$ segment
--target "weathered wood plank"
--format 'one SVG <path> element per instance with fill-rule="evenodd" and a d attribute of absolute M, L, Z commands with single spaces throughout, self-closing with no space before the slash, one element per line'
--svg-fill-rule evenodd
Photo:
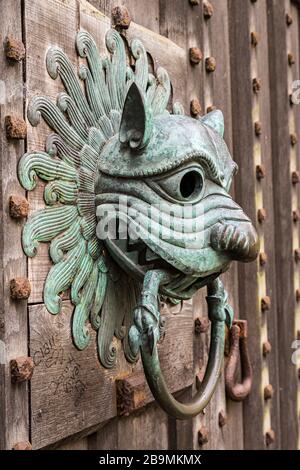
<path fill-rule="evenodd" d="M 297 380 L 295 368 L 291 361 L 290 352 L 291 345 L 295 337 L 295 299 L 293 241 L 291 186 L 291 169 L 287 161 L 287 157 L 290 153 L 289 126 L 290 107 L 289 98 L 291 83 L 288 82 L 287 59 L 287 41 L 286 6 L 285 2 L 276 0 L 268 2 L 268 29 L 272 46 L 272 52 L 270 58 L 270 84 L 271 104 L 272 154 L 275 213 L 275 243 L 276 257 L 278 329 L 280 333 L 278 337 L 279 354 L 280 410 L 282 449 L 296 449 L 298 437 L 297 412 Z"/>
<path fill-rule="evenodd" d="M 117 413 L 116 407 L 115 380 L 131 374 L 142 372 L 140 360 L 135 367 L 125 361 L 120 342 L 114 339 L 114 345 L 118 351 L 116 367 L 110 370 L 104 369 L 98 362 L 95 331 L 91 331 L 90 345 L 83 351 L 77 351 L 72 342 L 70 324 L 73 307 L 65 300 L 62 313 L 56 316 L 50 315 L 43 305 L 30 306 L 30 353 L 35 362 L 35 371 L 31 384 L 32 441 L 34 448 L 44 447 L 114 417 Z M 193 323 L 190 311 L 179 312 L 175 315 L 165 310 L 167 318 L 167 332 L 166 337 L 160 348 L 162 367 L 165 372 L 167 383 L 173 391 L 181 389 L 192 381 L 192 335 Z M 133 309 L 129 288 L 130 284 L 124 277 L 117 284 L 110 282 L 108 291 L 116 299 L 108 298 L 104 308 L 125 309 Z M 146 387 L 147 402 L 154 400 L 148 388 Z"/>
<path fill-rule="evenodd" d="M 265 401 L 264 428 L 264 434 L 271 428 L 275 433 L 275 443 L 267 448 L 276 449 L 281 449 L 281 435 L 279 400 L 280 389 L 279 382 L 278 347 L 278 320 L 276 280 L 276 255 L 275 240 L 276 226 L 274 216 L 274 208 L 273 191 L 277 191 L 276 182 L 273 186 L 271 131 L 270 91 L 273 78 L 268 70 L 269 54 L 276 52 L 269 48 L 270 41 L 266 32 L 268 27 L 267 12 L 267 2 L 263 1 L 260 5 L 253 5 L 250 28 L 258 34 L 259 41 L 256 47 L 252 47 L 252 55 L 256 57 L 254 62 L 257 66 L 257 73 L 262 84 L 261 91 L 258 96 L 257 106 L 253 108 L 253 121 L 261 123 L 262 132 L 260 136 L 255 136 L 254 145 L 254 164 L 262 164 L 266 169 L 266 177 L 257 183 L 256 189 L 257 195 L 257 201 L 262 196 L 263 206 L 266 210 L 267 218 L 262 225 L 263 239 L 261 250 L 267 254 L 267 262 L 265 266 L 259 266 L 258 274 L 261 297 L 265 294 L 271 298 L 271 310 L 263 315 L 261 326 L 261 344 L 269 340 L 272 345 L 272 352 L 267 356 L 263 357 L 262 388 L 271 383 L 274 393 L 272 399 Z M 255 73 L 255 64 L 251 70 Z M 262 355 L 262 344 L 259 353 Z"/>
<path fill-rule="evenodd" d="M 4 120 L 6 115 L 16 115 L 23 118 L 23 102 L 24 98 L 23 77 L 23 63 L 8 63 L 4 50 L 5 38 L 9 35 L 18 40 L 22 41 L 22 27 L 21 2 L 17 0 L 7 1 L 1 0 L 0 5 L 1 14 L 0 23 L 0 42 L 1 46 L 0 63 L 0 161 L 0 215 L 1 219 L 0 238 L 0 285 L 1 289 L 0 318 L 0 337 L 1 349 L 0 372 L 0 420 L 1 424 L 0 441 L 0 449 L 11 449 L 15 443 L 29 440 L 28 410 L 28 383 L 12 384 L 10 378 L 9 361 L 15 357 L 28 355 L 27 340 L 27 301 L 12 301 L 10 297 L 9 286 L 10 279 L 17 277 L 27 277 L 27 263 L 21 247 L 21 238 L 22 222 L 12 219 L 9 214 L 8 203 L 10 195 L 24 196 L 25 194 L 18 181 L 16 170 L 18 161 L 24 151 L 24 141 L 6 139 Z"/>
<path fill-rule="evenodd" d="M 251 60 L 250 25 L 250 9 L 254 4 L 240 0 L 229 0 L 229 18 L 231 59 L 232 107 L 233 147 L 234 157 L 240 167 L 240 171 L 235 183 L 237 200 L 255 224 L 257 218 L 255 176 L 255 163 L 253 159 L 254 138 L 252 112 L 253 102 L 252 79 Z M 264 448 L 263 420 L 264 406 L 261 387 L 262 367 L 261 344 L 261 314 L 259 302 L 259 289 L 257 277 L 258 266 L 255 262 L 248 265 L 239 265 L 239 306 L 241 314 L 248 321 L 249 335 L 249 352 L 254 370 L 252 392 L 244 403 L 244 444 L 246 448 Z"/>

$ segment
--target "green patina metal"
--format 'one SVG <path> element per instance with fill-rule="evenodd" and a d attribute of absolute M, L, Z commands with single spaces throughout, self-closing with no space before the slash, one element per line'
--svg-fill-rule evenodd
<path fill-rule="evenodd" d="M 69 288 L 74 310 L 72 330 L 75 345 L 82 351 L 89 343 L 88 321 L 98 333 L 99 358 L 104 367 L 112 368 L 116 360 L 116 351 L 112 344 L 113 336 L 123 339 L 125 357 L 131 362 L 136 361 L 140 350 L 147 379 L 154 395 L 166 411 L 178 418 L 194 416 L 206 405 L 216 385 L 223 358 L 225 323 L 231 325 L 233 313 L 227 303 L 227 297 L 218 276 L 228 268 L 232 260 L 250 261 L 256 258 L 258 247 L 257 235 L 249 219 L 229 195 L 230 184 L 237 168 L 223 139 L 224 125 L 222 112 L 215 111 L 197 120 L 184 115 L 183 107 L 177 102 L 169 113 L 171 86 L 167 71 L 159 66 L 155 76 L 149 73 L 147 54 L 142 42 L 136 39 L 129 44 L 132 67 L 128 67 L 124 39 L 113 29 L 105 35 L 109 57 L 101 57 L 93 38 L 86 31 L 80 31 L 76 38 L 77 52 L 84 61 L 77 76 L 67 56 L 57 47 L 49 48 L 46 61 L 47 69 L 53 79 L 60 77 L 67 92 L 58 95 L 56 104 L 46 97 L 34 97 L 28 108 L 28 119 L 33 126 L 37 126 L 42 116 L 54 132 L 47 139 L 44 152 L 30 152 L 21 158 L 18 171 L 21 184 L 30 191 L 35 189 L 38 177 L 46 182 L 44 196 L 46 207 L 30 216 L 23 230 L 23 248 L 28 257 L 35 257 L 40 242 L 50 242 L 49 252 L 53 265 L 48 274 L 44 289 L 44 301 L 49 312 L 57 315 L 61 310 L 61 294 Z M 164 322 L 159 313 L 158 296 L 162 295 L 176 302 L 187 299 L 205 285 L 208 289 L 208 310 L 212 325 L 211 350 L 206 374 L 200 391 L 189 406 L 177 402 L 168 391 L 161 372 L 156 346 L 164 328 Z M 121 268 L 143 284 L 140 302 L 135 311 L 124 314 L 102 310 L 109 272 L 105 247 Z M 108 205 L 114 208 L 119 223 L 126 221 L 132 229 L 123 237 L 101 239 L 97 230 L 103 219 L 103 212 Z M 170 225 L 166 223 L 170 206 L 174 212 Z M 191 212 L 189 217 L 183 216 L 182 209 L 188 206 Z M 120 197 L 126 197 L 126 207 L 120 203 Z"/>

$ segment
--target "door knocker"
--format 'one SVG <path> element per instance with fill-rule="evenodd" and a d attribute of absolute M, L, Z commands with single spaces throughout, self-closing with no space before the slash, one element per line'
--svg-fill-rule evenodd
<path fill-rule="evenodd" d="M 155 76 L 148 71 L 147 52 L 139 39 L 131 41 L 129 49 L 131 58 L 128 64 L 123 38 L 114 29 L 107 32 L 106 41 L 109 57 L 101 57 L 96 45 L 90 34 L 82 30 L 76 35 L 76 47 L 82 63 L 77 74 L 65 53 L 59 47 L 50 47 L 46 57 L 46 67 L 52 79 L 60 78 L 66 91 L 59 94 L 55 103 L 46 97 L 35 96 L 28 105 L 28 119 L 32 126 L 37 126 L 41 116 L 54 132 L 47 137 L 44 151 L 29 152 L 21 158 L 18 171 L 21 184 L 28 192 L 35 189 L 38 177 L 45 182 L 44 192 L 45 208 L 33 214 L 24 226 L 22 242 L 26 256 L 35 257 L 40 242 L 50 242 L 49 252 L 52 263 L 44 288 L 44 303 L 49 312 L 55 315 L 60 313 L 62 292 L 70 289 L 70 299 L 73 304 L 72 331 L 74 343 L 81 351 L 89 344 L 88 321 L 98 333 L 98 352 L 102 365 L 108 368 L 114 365 L 116 352 L 110 340 L 114 333 L 118 312 L 112 312 L 108 322 L 101 310 L 106 293 L 108 269 L 106 251 L 124 271 L 142 283 L 140 299 L 127 329 L 124 350 L 127 361 L 136 362 L 140 351 L 147 380 L 155 398 L 169 414 L 182 419 L 197 415 L 207 404 L 213 394 L 223 362 L 225 325 L 232 326 L 233 312 L 227 301 L 227 296 L 219 276 L 228 269 L 232 260 L 248 262 L 256 258 L 258 251 L 258 238 L 250 220 L 228 194 L 232 179 L 237 169 L 223 139 L 224 128 L 223 115 L 218 109 L 197 120 L 184 115 L 183 107 L 176 102 L 170 110 L 171 83 L 166 70 L 158 66 Z M 199 391 L 190 404 L 181 404 L 169 393 L 160 368 L 157 346 L 164 327 L 158 305 L 158 295 L 177 301 L 191 298 L 196 291 L 207 285 L 208 312 L 212 325 L 210 352 L 206 373 Z"/>

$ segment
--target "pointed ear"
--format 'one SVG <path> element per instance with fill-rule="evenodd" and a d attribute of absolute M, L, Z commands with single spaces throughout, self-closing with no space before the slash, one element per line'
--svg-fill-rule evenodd
<path fill-rule="evenodd" d="M 124 144 L 127 143 L 131 148 L 136 150 L 144 148 L 148 143 L 151 136 L 153 126 L 151 109 L 147 106 L 142 92 L 136 84 L 133 82 L 128 91 L 125 101 L 121 121 L 119 136 L 120 142 Z"/>
<path fill-rule="evenodd" d="M 219 110 L 215 110 L 202 117 L 201 120 L 204 124 L 209 126 L 215 130 L 217 132 L 223 137 L 224 135 L 224 118 L 223 113 Z"/>

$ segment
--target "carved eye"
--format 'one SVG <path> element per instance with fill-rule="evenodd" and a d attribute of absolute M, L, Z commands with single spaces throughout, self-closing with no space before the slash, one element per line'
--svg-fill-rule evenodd
<path fill-rule="evenodd" d="M 196 166 L 178 170 L 177 172 L 163 178 L 155 180 L 155 182 L 162 191 L 172 199 L 179 201 L 186 202 L 191 202 L 199 199 L 203 192 L 204 186 L 204 178 L 203 173 L 201 168 Z"/>

